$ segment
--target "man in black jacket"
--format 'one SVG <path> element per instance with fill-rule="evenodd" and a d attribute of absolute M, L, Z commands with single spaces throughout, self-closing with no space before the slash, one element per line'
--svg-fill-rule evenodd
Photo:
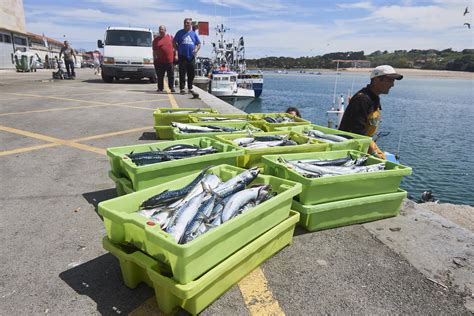
<path fill-rule="evenodd" d="M 372 137 L 376 132 L 380 121 L 381 111 L 381 107 L 379 95 L 383 94 L 387 94 L 394 85 L 394 80 L 400 80 L 404 77 L 397 73 L 394 68 L 388 65 L 382 65 L 375 68 L 370 75 L 371 81 L 367 86 L 356 93 L 351 99 L 347 108 L 344 113 L 339 129 L 345 131 Z M 374 154 L 380 158 L 385 159 L 385 155 L 373 141 L 369 147 L 369 154 Z"/>

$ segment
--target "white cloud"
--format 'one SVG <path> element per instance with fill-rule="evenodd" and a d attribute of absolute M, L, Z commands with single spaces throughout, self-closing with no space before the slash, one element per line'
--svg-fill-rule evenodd
<path fill-rule="evenodd" d="M 241 0 L 200 0 L 201 3 L 209 4 L 213 4 L 213 5 L 231 8 L 240 8 L 251 11 L 263 12 L 280 11 L 285 10 L 289 5 L 288 3 L 284 4 L 278 1 L 259 0 L 257 4 L 255 1 Z"/>
<path fill-rule="evenodd" d="M 364 9 L 371 10 L 375 8 L 371 3 L 372 2 L 356 2 L 358 3 L 346 4 L 337 4 L 337 7 L 344 9 Z"/>

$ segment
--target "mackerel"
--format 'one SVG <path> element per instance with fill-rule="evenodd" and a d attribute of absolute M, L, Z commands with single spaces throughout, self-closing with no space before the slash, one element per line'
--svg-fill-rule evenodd
<path fill-rule="evenodd" d="M 217 186 L 213 191 L 216 194 L 222 199 L 238 191 L 238 188 L 243 185 L 244 187 L 250 183 L 256 178 L 259 173 L 259 170 L 256 166 L 243 172 L 223 183 Z"/>
<path fill-rule="evenodd" d="M 248 189 L 235 193 L 229 200 L 222 211 L 221 219 L 223 223 L 231 219 L 237 215 L 238 211 L 246 205 L 246 204 L 259 199 L 263 199 L 268 193 L 270 186 L 268 185 L 264 185 L 262 186 Z"/>
<path fill-rule="evenodd" d="M 193 219 L 197 212 L 199 208 L 208 194 L 209 193 L 203 192 L 198 195 L 194 197 L 186 203 L 179 207 L 175 212 L 169 223 L 166 228 L 166 232 L 172 235 L 176 242 L 179 243 L 182 237 L 189 222 Z"/>
<path fill-rule="evenodd" d="M 214 174 L 210 173 L 205 175 L 199 183 L 195 183 L 197 184 L 189 191 L 185 197 L 169 205 L 168 207 L 172 209 L 177 208 L 186 203 L 195 196 L 199 195 L 200 194 L 204 191 L 204 187 L 205 187 L 209 190 L 211 190 L 215 188 L 220 184 L 222 183 L 221 179 L 217 176 Z"/>
<path fill-rule="evenodd" d="M 176 201 L 188 193 L 204 178 L 205 174 L 210 167 L 207 167 L 199 173 L 199 175 L 190 183 L 181 189 L 169 191 L 170 190 L 166 190 L 148 199 L 141 204 L 141 208 L 145 209 L 152 208 L 169 203 L 175 202 Z"/>

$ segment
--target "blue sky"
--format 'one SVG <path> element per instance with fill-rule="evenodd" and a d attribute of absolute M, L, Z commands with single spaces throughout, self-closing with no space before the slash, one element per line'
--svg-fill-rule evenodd
<path fill-rule="evenodd" d="M 61 40 L 66 37 L 75 48 L 95 49 L 97 40 L 103 38 L 105 29 L 109 26 L 130 26 L 151 28 L 156 31 L 159 25 L 164 24 L 172 35 L 181 28 L 184 17 L 190 17 L 198 21 L 209 21 L 211 31 L 209 36 L 202 36 L 204 46 L 201 55 L 210 54 L 210 43 L 216 39 L 213 29 L 216 25 L 222 23 L 230 28 L 227 35 L 228 39 L 245 36 L 247 58 L 271 56 L 311 56 L 340 51 L 357 51 L 364 50 L 367 54 L 376 50 L 419 49 L 441 49 L 450 48 L 457 50 L 474 47 L 474 25 L 473 20 L 474 0 L 433 0 L 419 1 L 415 0 L 363 1 L 332 0 L 312 1 L 226 0 L 167 1 L 163 0 L 84 0 L 80 1 L 48 0 L 24 0 L 25 17 L 28 31 Z M 467 5 L 472 13 L 462 16 Z M 473 24 L 471 30 L 462 24 L 466 22 Z"/>

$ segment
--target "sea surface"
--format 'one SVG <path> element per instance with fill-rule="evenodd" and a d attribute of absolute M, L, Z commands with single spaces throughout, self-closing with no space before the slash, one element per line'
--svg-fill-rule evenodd
<path fill-rule="evenodd" d="M 441 203 L 465 204 L 474 206 L 474 84 L 474 80 L 468 80 L 410 77 L 405 76 L 404 80 L 396 81 L 389 94 L 381 96 L 382 112 L 382 121 L 378 131 L 390 132 L 389 136 L 381 137 L 377 142 L 380 148 L 391 153 L 398 153 L 402 164 L 413 168 L 413 174 L 403 180 L 401 187 L 407 191 L 413 200 L 419 200 L 423 191 L 430 190 Z M 324 73 L 320 75 L 291 72 L 284 74 L 265 72 L 263 95 L 245 108 L 245 112 L 285 112 L 288 106 L 296 106 L 300 111 L 303 118 L 319 125 L 327 126 L 328 118 L 326 111 L 332 107 L 335 83 L 337 77 L 337 95 L 343 93 L 345 98 L 351 89 L 353 94 L 369 83 L 369 74 L 351 73 Z"/>

